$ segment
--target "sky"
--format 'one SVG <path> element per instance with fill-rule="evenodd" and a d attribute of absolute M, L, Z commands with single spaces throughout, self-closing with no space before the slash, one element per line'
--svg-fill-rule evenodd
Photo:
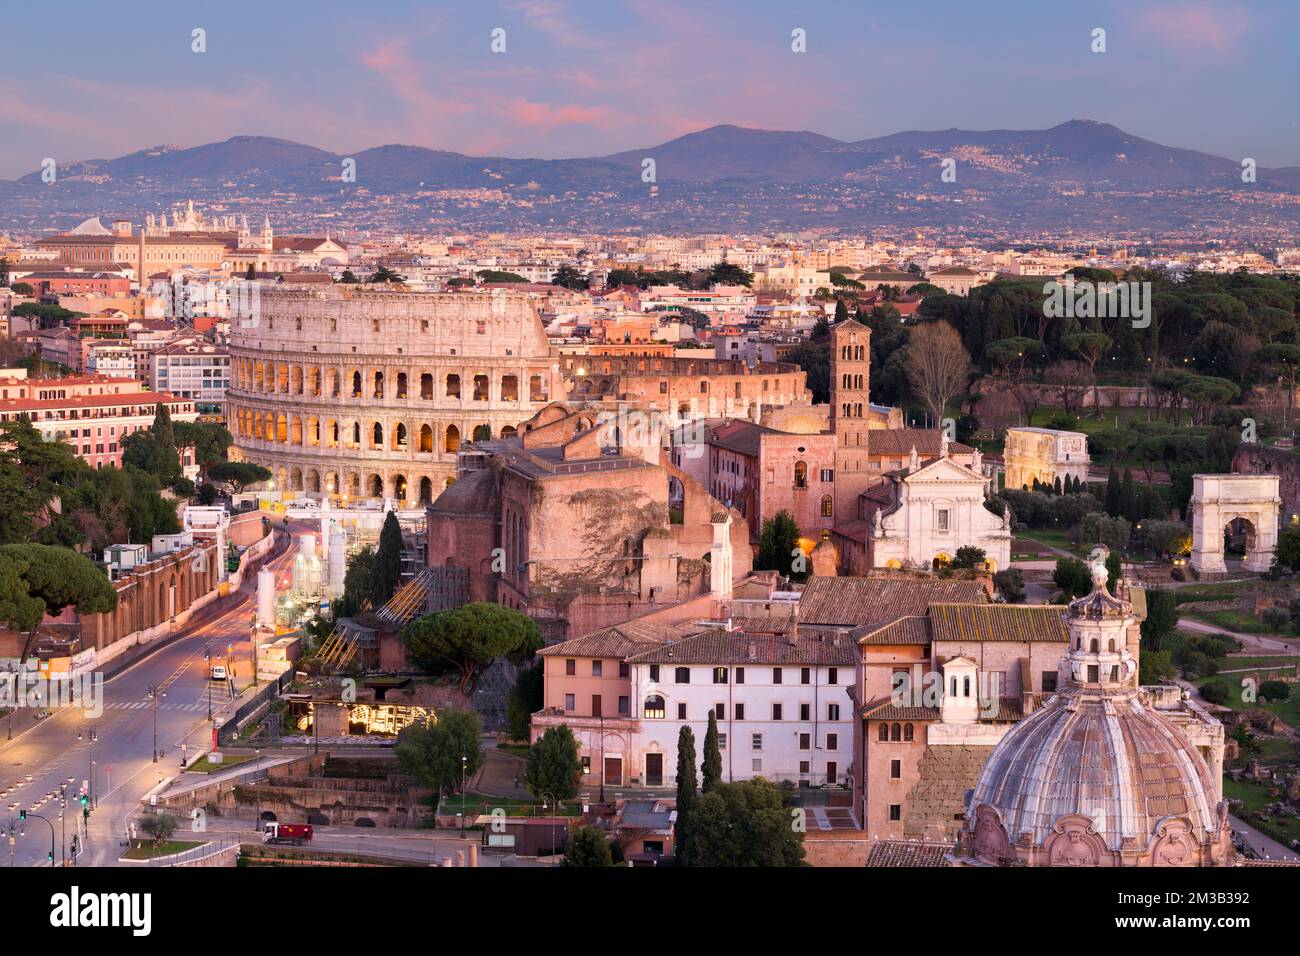
<path fill-rule="evenodd" d="M 601 155 L 648 146 L 715 124 L 814 131 L 850 141 L 910 129 L 1042 129 L 1077 117 L 1110 122 L 1141 138 L 1272 166 L 1300 165 L 1300 4 L 1292 0 L 1172 0 L 1058 3 L 1053 0 L 798 0 L 349 0 L 172 3 L 0 0 L 4 56 L 0 60 L 0 179 L 36 171 L 45 156 L 62 162 L 118 156 L 160 144 L 198 145 L 238 135 L 273 135 L 346 154 L 382 144 L 404 143 L 477 155 L 552 158 Z M 1094 29 L 1105 29 L 1106 53 L 1092 53 Z M 206 30 L 206 52 L 193 52 L 193 30 Z M 792 51 L 794 30 L 804 30 L 807 52 Z M 505 52 L 492 52 L 493 30 L 504 30 Z"/>

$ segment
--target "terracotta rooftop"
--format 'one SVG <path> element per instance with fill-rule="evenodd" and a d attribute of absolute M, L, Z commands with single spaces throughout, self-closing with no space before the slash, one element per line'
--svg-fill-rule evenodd
<path fill-rule="evenodd" d="M 1062 607 L 1053 605 L 1033 605 L 934 603 L 929 607 L 930 627 L 934 641 L 978 641 L 1049 642 L 1068 643 L 1069 638 Z"/>
<path fill-rule="evenodd" d="M 886 644 L 912 644 L 929 645 L 932 639 L 930 621 L 926 615 L 910 615 L 899 619 L 882 627 L 872 630 L 858 638 L 858 643 L 875 645 Z"/>
<path fill-rule="evenodd" d="M 915 447 L 920 458 L 937 458 L 941 451 L 941 431 L 937 429 L 925 429 L 903 428 L 901 429 L 872 429 L 868 435 L 868 450 L 871 455 L 910 455 L 911 449 Z M 948 446 L 950 454 L 970 454 L 975 449 L 958 442 L 949 442 Z"/>
<path fill-rule="evenodd" d="M 625 659 L 631 655 L 673 639 L 679 639 L 690 634 L 690 629 L 698 630 L 698 626 L 691 625 L 684 631 L 683 626 L 665 625 L 633 621 L 629 621 L 543 648 L 536 653 L 543 656 L 592 657 Z"/>
<path fill-rule="evenodd" d="M 820 624 L 848 627 L 871 624 L 884 624 L 904 616 L 924 614 L 932 602 L 985 603 L 988 594 L 979 581 L 968 579 L 947 579 L 918 574 L 898 577 L 812 577 L 804 588 L 799 605 L 800 623 L 812 625 Z"/>
<path fill-rule="evenodd" d="M 669 642 L 631 656 L 628 661 L 640 663 L 697 664 L 771 664 L 839 666 L 853 667 L 857 657 L 853 643 L 847 639 L 837 640 L 831 637 L 800 636 L 793 641 L 787 638 L 716 629 L 679 641 Z"/>
<path fill-rule="evenodd" d="M 879 841 L 872 846 L 866 866 L 871 867 L 940 867 L 948 865 L 945 858 L 953 848 L 945 844 L 904 841 Z"/>

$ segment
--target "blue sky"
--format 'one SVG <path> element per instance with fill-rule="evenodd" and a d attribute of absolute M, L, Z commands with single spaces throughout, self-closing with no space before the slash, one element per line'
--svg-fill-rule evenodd
<path fill-rule="evenodd" d="M 276 135 L 344 153 L 395 141 L 476 154 L 549 157 L 600 155 L 654 144 L 715 123 L 815 131 L 850 140 L 917 128 L 1043 128 L 1075 117 L 1108 121 L 1146 139 L 1233 157 L 1253 156 L 1262 166 L 1300 165 L 1300 3 L 1199 0 L 1079 3 L 954 0 L 891 2 L 652 0 L 404 0 L 118 4 L 73 0 L 57 5 L 7 0 L 0 13 L 6 39 L 0 73 L 0 178 L 34 171 L 46 155 L 63 161 L 111 157 L 161 143 L 195 145 L 241 134 Z M 1094 27 L 1107 30 L 1107 53 L 1089 51 Z M 207 30 L 207 53 L 191 53 L 191 30 Z M 506 53 L 490 52 L 491 30 L 506 30 Z M 791 30 L 807 32 L 807 53 L 791 52 Z"/>

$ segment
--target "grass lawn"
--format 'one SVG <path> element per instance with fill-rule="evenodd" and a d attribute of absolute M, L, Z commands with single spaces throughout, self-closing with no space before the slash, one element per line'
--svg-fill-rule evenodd
<path fill-rule="evenodd" d="M 1255 582 L 1226 582 L 1214 584 L 1198 584 L 1177 588 L 1175 592 L 1175 600 L 1177 604 L 1205 601 L 1222 600 L 1229 600 L 1235 597 L 1244 585 L 1253 585 Z"/>
<path fill-rule="evenodd" d="M 226 769 L 255 760 L 255 755 L 239 755 L 223 754 L 223 760 L 219 763 L 209 763 L 205 756 L 193 765 L 187 768 L 185 772 L 198 773 L 209 773 Z"/>
<path fill-rule="evenodd" d="M 1202 679 L 1196 683 L 1202 688 L 1209 681 L 1220 680 L 1228 686 L 1231 692 L 1223 705 L 1236 710 L 1263 710 L 1274 714 L 1294 729 L 1300 730 L 1300 694 L 1295 685 L 1291 685 L 1291 693 L 1289 699 L 1282 701 L 1264 701 L 1246 702 L 1241 699 L 1241 685 L 1239 676 L 1234 680 L 1234 674 L 1221 677 L 1216 676 Z"/>
<path fill-rule="evenodd" d="M 1088 552 L 1075 547 L 1067 533 L 1059 530 L 1045 529 L 1031 529 L 1017 532 L 1016 533 L 1017 538 L 1026 538 L 1035 542 L 1057 548 L 1068 553 L 1081 556 L 1086 555 Z M 1052 554 L 1048 555 L 1053 558 L 1059 557 L 1059 555 Z"/>
<path fill-rule="evenodd" d="M 151 841 L 133 840 L 130 847 L 122 854 L 121 859 L 141 860 L 170 855 L 179 853 L 201 845 L 206 841 L 192 841 L 170 840 L 156 845 Z"/>
<path fill-rule="evenodd" d="M 1278 798 L 1269 796 L 1268 788 L 1262 783 L 1251 780 L 1235 781 L 1226 778 L 1223 783 L 1225 797 L 1243 801 L 1244 807 L 1239 816 L 1260 831 L 1286 845 L 1292 840 L 1300 839 L 1300 821 L 1290 817 L 1270 817 L 1268 822 L 1257 821 L 1250 816 L 1268 803 L 1275 802 Z"/>
<path fill-rule="evenodd" d="M 1180 616 L 1214 626 L 1224 630 L 1242 633 L 1283 636 L 1281 632 L 1257 620 L 1254 615 L 1247 612 L 1226 609 L 1214 611 L 1180 611 Z"/>
<path fill-rule="evenodd" d="M 503 743 L 498 743 L 497 749 L 516 756 L 527 758 L 530 750 L 529 745 L 520 743 Z"/>
<path fill-rule="evenodd" d="M 1267 669 L 1280 668 L 1291 669 L 1300 663 L 1300 656 L 1270 656 L 1260 657 L 1240 656 L 1242 657 L 1229 656 L 1222 659 L 1219 663 L 1221 670 L 1229 670 L 1247 668 L 1254 668 Z"/>

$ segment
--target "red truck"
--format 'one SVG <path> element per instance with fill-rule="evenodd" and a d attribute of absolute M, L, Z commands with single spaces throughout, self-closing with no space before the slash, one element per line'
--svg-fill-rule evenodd
<path fill-rule="evenodd" d="M 272 822 L 266 822 L 264 826 L 262 838 L 264 843 L 301 845 L 310 841 L 312 836 L 312 826 L 305 824 L 296 824 Z"/>

